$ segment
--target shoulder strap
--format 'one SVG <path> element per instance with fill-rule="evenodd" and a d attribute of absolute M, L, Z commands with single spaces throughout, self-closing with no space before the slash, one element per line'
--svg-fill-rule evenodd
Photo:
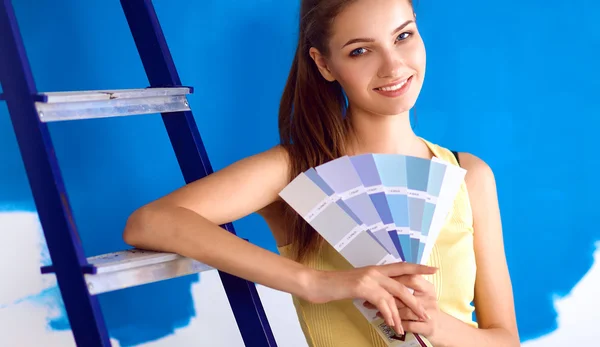
<path fill-rule="evenodd" d="M 454 155 L 459 166 L 460 166 L 460 161 L 459 156 L 457 151 L 452 150 L 453 155 Z"/>

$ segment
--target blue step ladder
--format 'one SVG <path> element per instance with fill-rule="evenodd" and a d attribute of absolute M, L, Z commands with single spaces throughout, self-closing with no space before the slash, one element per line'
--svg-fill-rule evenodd
<path fill-rule="evenodd" d="M 72 215 L 68 197 L 48 129 L 47 123 L 95 118 L 161 113 L 169 137 L 186 183 L 192 182 L 212 173 L 212 168 L 186 97 L 194 90 L 182 85 L 151 0 L 120 0 L 123 10 L 149 81 L 149 87 L 140 89 L 38 93 L 17 22 L 11 0 L 0 0 L 4 3 L 0 8 L 0 82 L 4 90 L 0 98 L 6 102 L 52 262 L 52 266 L 42 267 L 41 272 L 55 274 L 77 346 L 91 347 L 110 346 L 110 340 L 97 295 L 108 292 L 205 271 L 218 271 L 197 261 L 174 254 L 132 249 L 86 258 Z M 221 279 L 245 346 L 277 346 L 254 283 L 220 271 Z M 234 226 L 229 223 L 221 227 L 235 234 Z"/>

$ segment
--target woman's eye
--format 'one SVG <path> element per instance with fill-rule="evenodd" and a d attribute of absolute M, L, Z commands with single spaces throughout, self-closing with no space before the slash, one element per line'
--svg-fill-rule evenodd
<path fill-rule="evenodd" d="M 356 56 L 364 54 L 366 50 L 363 48 L 359 48 L 354 50 L 349 54 L 352 56 Z"/>
<path fill-rule="evenodd" d="M 405 32 L 401 33 L 397 38 L 397 41 L 401 41 L 407 39 L 409 36 L 410 38 L 411 33 L 407 32 Z"/>

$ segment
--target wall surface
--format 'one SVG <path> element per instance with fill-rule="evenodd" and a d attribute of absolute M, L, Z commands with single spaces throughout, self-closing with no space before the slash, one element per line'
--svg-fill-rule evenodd
<path fill-rule="evenodd" d="M 444 146 L 476 154 L 491 164 L 497 178 L 508 260 L 513 280 L 520 332 L 525 346 L 558 346 L 588 343 L 600 339 L 600 332 L 591 325 L 599 320 L 597 291 L 600 287 L 600 231 L 593 220 L 598 215 L 595 198 L 600 192 L 594 183 L 596 144 L 600 108 L 595 95 L 600 88 L 600 71 L 596 65 L 600 47 L 599 2 L 581 1 L 576 5 L 563 1 L 466 1 L 447 2 L 420 1 L 417 12 L 429 55 L 426 83 L 417 107 L 416 133 Z M 183 83 L 196 87 L 190 101 L 214 169 L 219 169 L 244 157 L 276 145 L 278 102 L 294 50 L 298 1 L 193 1 L 154 1 Z M 139 206 L 184 184 L 159 115 L 51 124 L 50 128 L 87 256 L 123 249 L 121 233 L 127 215 Z M 139 88 L 148 84 L 118 2 L 88 1 L 13 0 L 39 91 Z M 68 322 L 54 278 L 39 276 L 39 267 L 50 262 L 6 106 L 0 102 L 0 346 L 74 346 Z M 238 346 L 242 343 L 217 274 L 204 273 L 99 296 L 115 346 Z M 258 286 L 277 338 L 281 346 L 305 346 L 288 295 Z M 275 244 L 263 221 L 254 214 L 235 223 L 239 235 L 275 252 Z"/>

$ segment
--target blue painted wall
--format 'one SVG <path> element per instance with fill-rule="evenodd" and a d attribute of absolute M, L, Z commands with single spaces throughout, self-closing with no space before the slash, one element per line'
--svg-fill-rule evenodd
<path fill-rule="evenodd" d="M 416 131 L 426 138 L 455 149 L 472 152 L 486 160 L 495 171 L 499 189 L 508 259 L 513 276 L 520 329 L 524 340 L 552 331 L 556 325 L 551 296 L 567 294 L 592 264 L 592 241 L 600 239 L 600 232 L 591 222 L 596 213 L 592 199 L 600 193 L 594 182 L 595 165 L 587 160 L 595 154 L 595 138 L 600 108 L 593 93 L 600 89 L 600 72 L 594 64 L 600 52 L 600 24 L 593 20 L 600 9 L 598 2 L 584 1 L 574 5 L 564 1 L 507 1 L 485 2 L 469 0 L 449 2 L 419 1 L 418 18 L 428 51 L 428 71 L 422 97 L 418 103 Z M 295 45 L 298 1 L 191 1 L 156 1 L 156 6 L 183 82 L 196 88 L 190 100 L 214 168 L 219 169 L 243 157 L 262 151 L 277 143 L 277 108 Z M 121 231 L 128 214 L 139 206 L 184 184 L 159 115 L 53 124 L 50 127 L 87 255 L 93 255 L 122 249 Z M 39 91 L 131 88 L 144 87 L 148 84 L 118 2 L 15 0 L 14 4 Z M 124 347 L 160 338 L 187 324 L 194 314 L 190 286 L 199 276 L 187 277 L 100 296 L 111 333 Z M 0 208 L 34 210 L 27 181 L 5 105 L 0 103 Z M 234 223 L 242 237 L 275 251 L 274 243 L 263 222 L 254 215 Z M 51 324 L 56 329 L 68 328 L 64 318 Z"/>

